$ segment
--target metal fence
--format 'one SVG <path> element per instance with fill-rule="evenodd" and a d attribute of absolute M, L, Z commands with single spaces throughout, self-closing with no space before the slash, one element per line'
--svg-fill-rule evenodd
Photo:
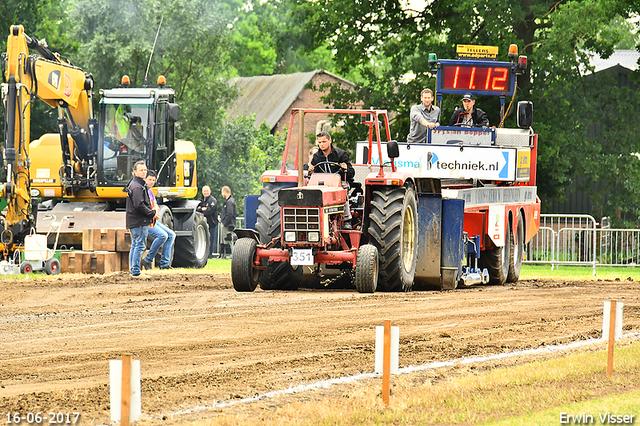
<path fill-rule="evenodd" d="M 594 276 L 596 273 L 596 266 L 634 266 L 640 264 L 640 229 L 610 229 L 608 218 L 603 218 L 600 226 L 592 216 L 586 215 L 541 215 L 540 230 L 525 247 L 525 262 L 533 264 L 552 264 L 552 269 L 562 265 L 571 265 L 592 266 Z"/>

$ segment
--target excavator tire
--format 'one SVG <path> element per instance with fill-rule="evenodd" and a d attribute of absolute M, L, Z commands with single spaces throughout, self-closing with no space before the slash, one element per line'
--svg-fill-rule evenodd
<path fill-rule="evenodd" d="M 231 261 L 231 275 L 234 289 L 239 292 L 251 292 L 255 290 L 258 283 L 258 278 L 261 272 L 254 267 L 253 263 L 255 259 L 257 242 L 251 238 L 241 238 L 235 243 Z"/>
<path fill-rule="evenodd" d="M 361 293 L 374 293 L 376 290 L 378 281 L 379 259 L 378 251 L 376 247 L 370 244 L 365 244 L 358 249 L 357 260 L 355 270 L 355 286 L 357 291 Z"/>
<path fill-rule="evenodd" d="M 257 220 L 255 228 L 259 235 L 261 244 L 266 244 L 275 238 L 279 238 L 281 234 L 281 216 L 280 207 L 278 203 L 278 193 L 282 186 L 269 182 L 265 182 L 258 200 Z M 302 267 L 293 268 L 289 263 L 285 262 L 262 261 L 266 263 L 267 268 L 262 271 L 259 278 L 260 287 L 264 290 L 297 290 L 300 284 L 302 273 Z M 281 247 L 279 240 L 274 247 Z"/>
<path fill-rule="evenodd" d="M 193 224 L 190 236 L 177 236 L 174 245 L 174 252 L 173 265 L 180 267 L 190 267 L 201 268 L 205 266 L 208 260 L 210 240 L 208 226 L 205 217 L 200 213 L 194 213 Z"/>
<path fill-rule="evenodd" d="M 506 283 L 509 272 L 509 266 L 511 257 L 511 244 L 512 240 L 511 233 L 511 225 L 509 221 L 507 227 L 505 241 L 505 245 L 502 247 L 496 247 L 491 250 L 486 250 L 482 252 L 479 261 L 480 267 L 488 270 L 490 279 L 489 280 L 489 284 L 502 285 Z"/>
<path fill-rule="evenodd" d="M 415 274 L 417 259 L 417 206 L 414 188 L 405 187 L 381 187 L 373 190 L 367 231 L 370 237 L 370 242 L 378 249 L 380 260 L 380 269 L 378 289 L 382 291 L 411 291 Z"/>
<path fill-rule="evenodd" d="M 524 254 L 524 225 L 522 215 L 518 220 L 516 234 L 510 233 L 511 243 L 511 253 L 509 265 L 509 272 L 507 278 L 507 282 L 517 282 L 520 275 Z M 515 236 L 518 241 L 513 241 Z"/>

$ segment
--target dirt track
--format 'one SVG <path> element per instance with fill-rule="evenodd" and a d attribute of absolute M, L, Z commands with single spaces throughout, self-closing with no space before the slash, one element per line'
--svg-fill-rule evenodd
<path fill-rule="evenodd" d="M 605 282 L 573 282 L 527 281 L 501 287 L 479 287 L 448 292 L 376 293 L 372 295 L 359 294 L 353 290 L 312 290 L 235 293 L 228 276 L 176 273 L 169 275 L 153 271 L 151 280 L 131 280 L 126 273 L 109 276 L 62 276 L 41 280 L 0 280 L 0 417 L 9 412 L 81 412 L 81 424 L 109 424 L 108 360 L 120 358 L 123 353 L 131 353 L 142 362 L 142 414 L 150 423 L 178 410 L 251 396 L 303 383 L 372 371 L 374 359 L 374 327 L 387 319 L 400 328 L 400 366 L 556 344 L 600 336 L 603 300 L 616 299 L 625 302 L 624 322 L 626 331 L 640 331 L 639 283 L 631 281 Z"/>

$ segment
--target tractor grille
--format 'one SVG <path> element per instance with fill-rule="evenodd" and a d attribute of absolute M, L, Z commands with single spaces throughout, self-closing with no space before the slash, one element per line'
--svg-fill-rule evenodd
<path fill-rule="evenodd" d="M 318 208 L 284 208 L 283 211 L 284 215 L 283 219 L 284 231 L 292 231 L 301 232 L 316 231 L 320 230 L 320 212 Z"/>

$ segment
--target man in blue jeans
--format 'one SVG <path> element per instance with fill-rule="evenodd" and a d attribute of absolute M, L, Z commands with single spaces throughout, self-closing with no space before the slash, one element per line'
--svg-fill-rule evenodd
<path fill-rule="evenodd" d="M 126 226 L 130 231 L 132 243 L 129 257 L 130 271 L 132 277 L 145 277 L 141 272 L 140 264 L 148 233 L 149 226 L 155 220 L 159 218 L 156 211 L 152 209 L 145 180 L 147 173 L 146 163 L 142 160 L 135 162 L 133 169 L 134 176 L 127 189 L 126 210 Z"/>
<path fill-rule="evenodd" d="M 176 235 L 173 231 L 159 221 L 159 220 L 149 226 L 148 235 L 154 239 L 148 253 L 142 261 L 142 266 L 146 269 L 152 269 L 153 265 L 153 261 L 162 246 L 162 254 L 159 269 L 171 269 L 171 260 L 172 248 Z M 152 209 L 159 213 L 159 208 L 154 194 L 151 188 L 155 185 L 156 179 L 156 171 L 149 170 L 145 179 L 147 186 Z"/>

